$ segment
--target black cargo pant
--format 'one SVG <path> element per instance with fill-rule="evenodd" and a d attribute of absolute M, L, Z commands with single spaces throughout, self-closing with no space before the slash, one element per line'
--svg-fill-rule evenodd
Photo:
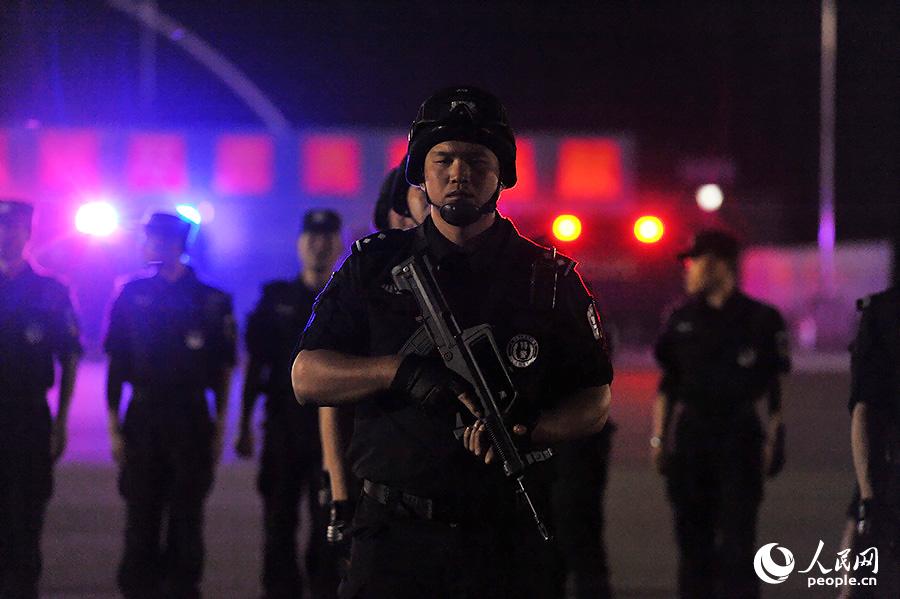
<path fill-rule="evenodd" d="M 199 598 L 204 559 L 203 524 L 205 500 L 211 487 L 213 476 L 213 463 L 211 447 L 213 428 L 204 394 L 199 392 L 179 397 L 161 397 L 142 391 L 135 391 L 124 422 L 125 454 L 118 487 L 126 503 L 125 548 L 118 575 L 119 588 L 126 598 Z"/>
<path fill-rule="evenodd" d="M 674 449 L 667 467 L 667 490 L 674 512 L 676 540 L 680 549 L 678 578 L 679 596 L 684 599 L 726 598 L 731 599 L 754 599 L 759 597 L 759 581 L 753 569 L 758 511 L 763 492 L 762 449 L 763 434 L 757 415 L 750 407 L 740 414 L 727 417 L 712 418 L 687 409 L 674 425 Z"/>
<path fill-rule="evenodd" d="M 338 583 L 337 572 L 333 564 L 327 563 L 325 534 L 328 521 L 327 506 L 319 505 L 319 491 L 322 485 L 322 461 L 319 439 L 309 439 L 309 429 L 285 414 L 284 418 L 267 418 L 258 482 L 264 505 L 264 547 L 262 580 L 267 599 L 296 598 L 302 594 L 302 578 L 298 560 L 298 548 L 297 537 L 300 520 L 301 497 L 306 496 L 309 511 L 303 518 L 312 531 L 305 562 L 310 586 L 316 599 L 335 597 Z"/>
<path fill-rule="evenodd" d="M 41 560 L 40 541 L 46 506 L 52 491 L 52 461 L 50 455 L 50 438 L 51 420 L 48 406 L 43 396 L 25 398 L 0 397 L 0 599 L 29 599 L 38 597 L 38 584 L 41 572 Z"/>
<path fill-rule="evenodd" d="M 554 544 L 542 541 L 533 522 L 516 510 L 502 511 L 482 522 L 456 522 L 423 519 L 410 515 L 403 505 L 384 506 L 363 493 L 354 518 L 348 579 L 341 583 L 339 595 L 342 599 L 543 599 L 559 597 L 560 567 Z M 473 506 L 469 516 L 477 514 L 478 508 Z"/>
<path fill-rule="evenodd" d="M 611 596 L 606 548 L 604 538 L 604 496 L 607 483 L 612 436 L 614 426 L 610 421 L 601 432 L 586 438 L 561 444 L 555 448 L 556 480 L 553 484 L 552 496 L 555 534 L 570 588 L 575 599 L 605 599 Z"/>

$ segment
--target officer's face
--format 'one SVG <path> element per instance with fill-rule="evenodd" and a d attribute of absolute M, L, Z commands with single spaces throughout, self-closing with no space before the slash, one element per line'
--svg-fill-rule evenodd
<path fill-rule="evenodd" d="M 724 280 L 728 272 L 728 268 L 725 262 L 714 255 L 707 254 L 699 256 L 686 258 L 684 262 L 684 276 L 686 292 L 691 295 L 708 293 L 716 289 Z"/>
<path fill-rule="evenodd" d="M 155 234 L 146 235 L 143 248 L 145 261 L 149 264 L 172 264 L 180 261 L 181 257 L 185 250 L 185 247 L 180 238 L 171 237 Z"/>
<path fill-rule="evenodd" d="M 479 207 L 487 203 L 499 186 L 499 162 L 495 154 L 480 144 L 456 141 L 449 141 L 435 145 L 426 156 L 424 167 L 425 189 L 434 204 L 440 206 L 455 201 L 469 202 Z"/>
<path fill-rule="evenodd" d="M 388 227 L 391 229 L 398 229 L 405 230 L 416 226 L 417 224 L 411 217 L 407 217 L 399 213 L 392 209 L 390 209 L 388 213 Z"/>
<path fill-rule="evenodd" d="M 328 233 L 305 232 L 300 235 L 297 246 L 299 257 L 304 266 L 317 272 L 327 272 L 332 270 L 342 251 L 342 242 L 340 232 Z"/>
<path fill-rule="evenodd" d="M 0 258 L 4 261 L 9 261 L 18 260 L 22 256 L 25 247 L 30 237 L 30 227 L 27 223 L 16 220 L 11 221 L 0 221 Z"/>

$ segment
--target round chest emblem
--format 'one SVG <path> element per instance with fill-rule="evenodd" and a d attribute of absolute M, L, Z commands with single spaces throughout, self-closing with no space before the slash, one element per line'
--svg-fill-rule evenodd
<path fill-rule="evenodd" d="M 196 351 L 202 349 L 205 344 L 205 336 L 199 331 L 189 331 L 185 337 L 185 344 L 188 349 Z"/>
<path fill-rule="evenodd" d="M 38 323 L 32 323 L 24 330 L 24 335 L 27 342 L 31 345 L 38 345 L 44 338 L 44 330 Z"/>
<path fill-rule="evenodd" d="M 507 351 L 508 357 L 512 365 L 519 368 L 525 368 L 532 364 L 536 359 L 538 355 L 539 347 L 537 340 L 532 336 L 524 334 L 520 334 L 511 338 L 507 346 Z"/>
<path fill-rule="evenodd" d="M 744 368 L 751 368 L 757 363 L 757 352 L 752 348 L 744 348 L 738 353 L 737 360 L 738 365 Z"/>

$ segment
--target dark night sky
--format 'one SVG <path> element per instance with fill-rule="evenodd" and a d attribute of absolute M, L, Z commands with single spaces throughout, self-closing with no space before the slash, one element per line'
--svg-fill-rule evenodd
<path fill-rule="evenodd" d="M 506 103 L 514 126 L 522 130 L 625 131 L 635 134 L 639 149 L 639 175 L 642 188 L 680 191 L 676 165 L 685 156 L 725 155 L 735 158 L 739 175 L 734 190 L 747 201 L 775 205 L 799 241 L 814 238 L 818 173 L 819 2 L 570 2 L 354 2 L 346 0 L 290 2 L 190 2 L 166 0 L 158 8 L 200 35 L 243 69 L 274 101 L 294 125 L 408 126 L 420 101 L 438 87 L 467 81 L 491 89 Z M 254 116 L 216 80 L 163 39 L 158 44 L 158 92 L 151 111 L 139 109 L 137 27 L 96 0 L 8 0 L 2 23 L 0 114 L 6 125 L 20 125 L 30 117 L 48 124 L 151 126 L 260 126 Z M 839 2 L 838 115 L 838 224 L 842 237 L 878 237 L 898 228 L 898 141 L 900 125 L 900 45 L 900 10 L 896 2 Z"/>

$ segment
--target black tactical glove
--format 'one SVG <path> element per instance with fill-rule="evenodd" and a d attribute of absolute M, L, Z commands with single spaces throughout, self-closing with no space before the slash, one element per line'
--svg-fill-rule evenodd
<path fill-rule="evenodd" d="M 465 380 L 445 366 L 443 361 L 435 357 L 426 357 L 415 354 L 409 354 L 403 359 L 391 384 L 390 390 L 407 396 L 413 402 L 426 407 L 437 405 L 443 401 L 450 400 L 456 403 L 458 395 L 469 390 L 469 386 Z"/>
<path fill-rule="evenodd" d="M 326 538 L 328 543 L 332 545 L 340 545 L 349 540 L 348 530 L 352 521 L 354 508 L 353 504 L 349 501 L 343 500 L 331 502 L 330 515 L 330 520 L 326 532 Z"/>

